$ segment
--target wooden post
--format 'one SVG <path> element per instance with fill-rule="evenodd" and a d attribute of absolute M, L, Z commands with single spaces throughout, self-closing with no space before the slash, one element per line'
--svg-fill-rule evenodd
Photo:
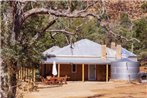
<path fill-rule="evenodd" d="M 60 64 L 58 64 L 58 77 L 60 77 Z"/>
<path fill-rule="evenodd" d="M 34 67 L 32 65 L 32 81 L 34 81 Z"/>
<path fill-rule="evenodd" d="M 19 75 L 18 74 L 20 73 L 16 72 L 16 78 L 18 81 L 18 77 Z"/>
<path fill-rule="evenodd" d="M 29 67 L 28 71 L 29 77 L 29 81 L 31 81 L 31 68 Z"/>
<path fill-rule="evenodd" d="M 25 66 L 25 77 L 27 80 L 27 68 Z"/>
<path fill-rule="evenodd" d="M 24 66 L 24 82 L 26 78 L 26 71 Z"/>
<path fill-rule="evenodd" d="M 33 82 L 33 65 L 31 68 L 31 82 Z"/>
<path fill-rule="evenodd" d="M 19 68 L 18 71 L 18 81 L 19 79 L 19 74 L 20 76 L 19 72 Z"/>
<path fill-rule="evenodd" d="M 27 70 L 27 79 L 29 79 L 29 73 L 28 75 L 29 69 L 28 67 Z"/>
<path fill-rule="evenodd" d="M 24 77 L 23 79 L 24 75 L 23 66 L 22 67 L 22 80 L 24 80 Z"/>
<path fill-rule="evenodd" d="M 22 70 L 23 72 L 23 67 L 21 65 L 21 81 L 23 78 L 23 73 Z"/>
<path fill-rule="evenodd" d="M 109 75 L 108 71 L 108 67 L 109 67 L 107 63 L 106 65 L 106 82 L 108 82 Z"/>
<path fill-rule="evenodd" d="M 23 76 L 22 75 L 23 74 L 22 71 L 22 66 L 21 68 L 21 81 Z"/>
<path fill-rule="evenodd" d="M 42 76 L 42 69 L 41 71 L 42 67 L 42 64 L 40 64 L 39 68 L 39 72 L 40 72 L 39 76 Z"/>
<path fill-rule="evenodd" d="M 20 78 L 20 74 L 21 76 L 20 72 L 20 68 L 19 71 L 19 80 Z"/>
<path fill-rule="evenodd" d="M 84 64 L 82 64 L 82 80 L 84 83 Z"/>
<path fill-rule="evenodd" d="M 20 77 L 19 75 L 20 78 L 19 79 L 21 80 L 21 67 L 20 67 L 19 71 Z"/>
<path fill-rule="evenodd" d="M 32 76 L 31 71 L 31 67 L 29 67 L 29 80 L 31 83 L 31 78 Z"/>
<path fill-rule="evenodd" d="M 25 69 L 24 71 L 25 67 L 23 67 L 23 80 L 24 82 L 25 73 Z"/>
<path fill-rule="evenodd" d="M 23 68 L 22 66 L 22 81 L 24 78 L 23 79 L 24 76 Z"/>
<path fill-rule="evenodd" d="M 36 67 L 32 68 L 35 70 L 33 71 L 34 73 L 33 81 L 35 82 L 36 77 L 35 72 L 36 74 L 35 68 Z"/>

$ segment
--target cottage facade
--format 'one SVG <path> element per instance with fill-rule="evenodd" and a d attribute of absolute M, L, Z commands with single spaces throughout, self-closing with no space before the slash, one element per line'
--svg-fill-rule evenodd
<path fill-rule="evenodd" d="M 52 51 L 49 51 L 54 48 L 52 48 L 44 53 L 44 55 L 48 55 L 46 59 L 42 61 L 41 70 L 41 75 L 45 77 L 52 74 L 52 65 L 54 61 L 56 62 L 57 66 L 58 77 L 67 75 L 69 78 L 70 76 L 69 80 L 76 81 L 99 81 L 107 81 L 109 80 L 111 76 L 110 75 L 111 72 L 110 65 L 111 67 L 110 63 L 119 59 L 123 58 L 127 58 L 131 57 L 136 58 L 136 55 L 125 49 L 120 46 L 117 46 L 115 50 L 109 48 L 105 46 L 107 45 L 101 45 L 87 39 L 83 39 L 79 41 L 78 41 L 71 45 L 66 46 L 62 48 L 56 48 Z"/>

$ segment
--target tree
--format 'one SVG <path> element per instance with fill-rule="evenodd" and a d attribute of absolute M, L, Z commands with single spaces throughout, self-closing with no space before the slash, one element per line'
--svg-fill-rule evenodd
<path fill-rule="evenodd" d="M 143 4 L 138 2 L 137 5 L 134 4 L 129 6 L 127 5 L 133 2 L 113 2 L 101 0 L 98 1 L 46 1 L 48 2 L 42 1 L 5 1 L 1 1 L 1 6 L 2 35 L 1 40 L 2 48 L 2 56 L 3 64 L 6 70 L 8 74 L 8 80 L 9 87 L 12 92 L 8 92 L 8 98 L 15 98 L 17 81 L 16 83 L 16 73 L 20 65 L 21 66 L 28 65 L 32 63 L 38 63 L 40 58 L 40 53 L 54 44 L 58 43 L 62 46 L 72 43 L 72 40 L 78 40 L 83 38 L 87 38 L 96 40 L 97 42 L 109 45 L 114 38 L 122 43 L 122 39 L 125 39 L 128 43 L 128 38 L 130 34 L 130 28 L 125 27 L 124 23 L 129 23 L 129 19 L 140 16 L 141 10 L 137 8 L 138 4 Z M 118 28 L 113 28 L 115 21 L 113 20 L 118 20 L 119 15 L 127 12 L 128 17 L 123 17 L 128 20 L 116 23 Z M 134 14 L 136 10 L 137 10 L 137 15 Z M 130 6 L 133 6 L 133 12 Z M 138 34 L 140 33 L 135 33 Z"/>
<path fill-rule="evenodd" d="M 140 56 L 140 58 L 144 58 L 147 57 L 146 53 L 147 55 L 146 50 L 147 52 L 147 42 L 146 38 L 147 34 L 147 28 L 146 30 L 147 26 L 147 23 L 146 25 L 147 20 L 147 16 L 146 18 L 143 18 L 135 21 L 134 24 L 135 24 L 134 28 L 135 32 L 133 36 L 137 38 L 142 42 L 138 44 L 137 42 L 134 47 L 136 51 Z"/>
<path fill-rule="evenodd" d="M 60 2 L 60 4 L 58 4 L 59 2 L 52 2 L 54 1 L 46 2 L 36 2 L 10 1 L 6 2 L 2 1 L 2 16 L 1 14 L 2 20 L 2 52 L 3 66 L 5 66 L 7 70 L 8 78 L 8 84 L 9 88 L 7 96 L 9 98 L 15 98 L 16 96 L 16 89 L 17 85 L 16 78 L 16 73 L 19 67 L 23 65 L 28 62 L 29 64 L 28 59 L 29 61 L 34 63 L 36 61 L 35 56 L 36 52 L 40 49 L 37 49 L 37 44 L 39 44 L 38 40 L 43 40 L 46 31 L 53 32 L 62 33 L 66 35 L 71 35 L 75 33 L 73 33 L 64 29 L 48 29 L 56 23 L 58 19 L 62 17 L 73 18 L 83 18 L 91 16 L 97 19 L 100 19 L 99 14 L 96 14 L 92 12 L 91 12 L 87 10 L 99 1 L 81 1 L 80 3 L 81 7 L 77 1 L 70 2 L 72 1 L 70 1 Z M 48 15 L 49 19 L 48 23 L 43 24 L 41 28 L 41 29 L 38 30 L 37 25 L 35 24 L 37 20 L 34 19 L 39 19 L 40 15 Z M 32 20 L 28 19 L 32 19 L 36 21 L 31 24 L 33 25 L 26 24 L 28 23 Z M 28 26 L 32 26 L 31 30 L 25 28 Z M 39 24 L 41 23 L 43 22 L 39 22 Z M 43 20 L 42 18 L 41 21 Z M 38 58 L 37 61 L 38 63 Z"/>

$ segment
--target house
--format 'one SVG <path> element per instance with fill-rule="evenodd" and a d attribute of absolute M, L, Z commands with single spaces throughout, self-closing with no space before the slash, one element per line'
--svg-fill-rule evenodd
<path fill-rule="evenodd" d="M 112 49 L 109 48 L 105 45 L 101 45 L 95 42 L 91 41 L 87 39 L 83 39 L 79 41 L 78 41 L 71 45 L 68 45 L 62 48 L 55 49 L 54 51 L 50 52 L 51 51 L 47 52 L 46 51 L 47 57 L 46 59 L 42 61 L 41 70 L 41 75 L 45 77 L 45 76 L 53 74 L 52 73 L 52 66 L 54 61 L 56 62 L 57 66 L 58 77 L 67 75 L 70 77 L 69 80 L 76 81 L 88 81 L 92 80 L 97 81 L 108 81 L 110 78 L 110 72 L 111 74 L 110 65 L 111 67 L 110 63 L 119 59 L 124 58 L 128 58 L 131 56 L 136 57 L 136 55 L 123 48 L 119 45 L 116 47 Z"/>

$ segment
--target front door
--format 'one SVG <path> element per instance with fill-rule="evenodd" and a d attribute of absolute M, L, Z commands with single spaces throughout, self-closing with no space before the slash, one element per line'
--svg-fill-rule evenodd
<path fill-rule="evenodd" d="M 88 80 L 96 80 L 96 65 L 88 65 Z"/>

